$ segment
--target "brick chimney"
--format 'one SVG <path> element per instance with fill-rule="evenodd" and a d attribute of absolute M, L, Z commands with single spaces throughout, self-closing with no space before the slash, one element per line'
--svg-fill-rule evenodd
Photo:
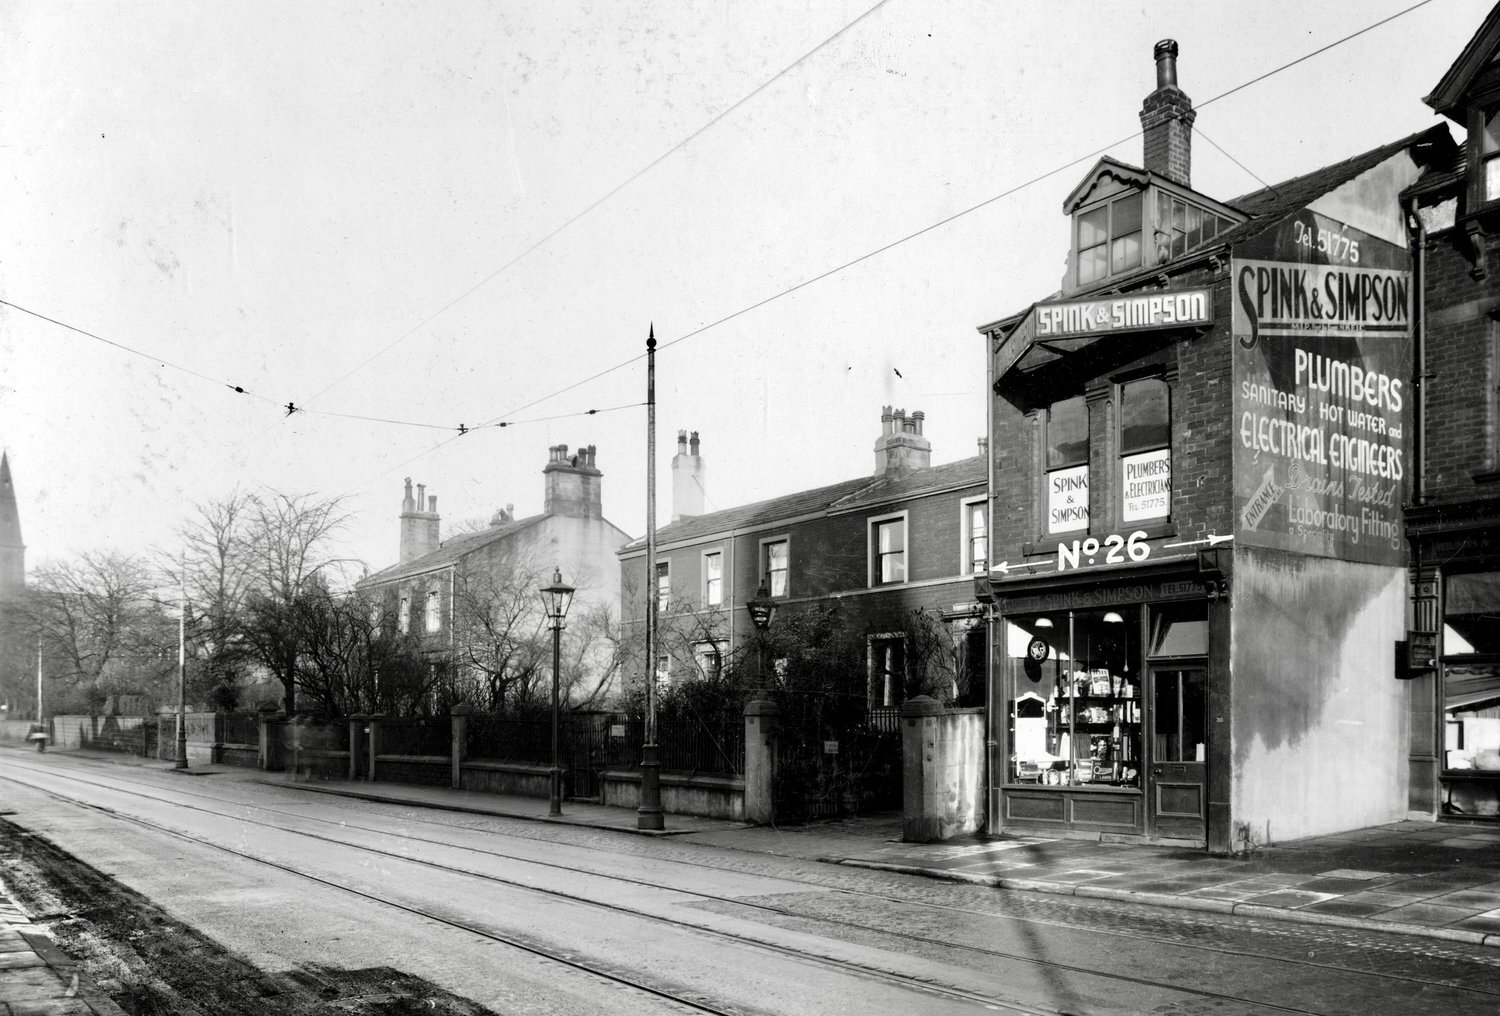
<path fill-rule="evenodd" d="M 1178 87 L 1176 63 L 1179 49 L 1176 41 L 1168 39 L 1157 43 L 1154 49 L 1157 74 L 1157 89 L 1144 99 L 1140 118 L 1144 133 L 1144 168 L 1186 187 L 1190 186 L 1191 154 L 1191 131 L 1196 115 L 1189 97 Z"/>
<path fill-rule="evenodd" d="M 909 418 L 903 409 L 892 410 L 891 406 L 884 406 L 882 416 L 882 434 L 875 444 L 875 475 L 898 479 L 914 470 L 930 466 L 931 444 L 921 433 L 925 415 L 922 411 L 914 411 Z"/>
<path fill-rule="evenodd" d="M 602 519 L 601 473 L 595 465 L 596 446 L 580 447 L 576 453 L 570 455 L 566 444 L 549 447 L 549 460 L 543 471 L 545 487 L 544 498 L 544 512 L 548 515 L 595 519 Z"/>
<path fill-rule="evenodd" d="M 689 440 L 686 431 L 679 431 L 677 452 L 672 461 L 672 521 L 703 514 L 705 509 L 706 466 L 700 453 L 700 440 L 698 432 L 693 431 Z"/>
<path fill-rule="evenodd" d="M 417 492 L 414 498 L 411 478 L 407 476 L 400 520 L 400 563 L 405 563 L 437 550 L 440 540 L 440 517 L 437 512 L 437 498 L 426 496 L 424 483 L 417 485 Z"/>

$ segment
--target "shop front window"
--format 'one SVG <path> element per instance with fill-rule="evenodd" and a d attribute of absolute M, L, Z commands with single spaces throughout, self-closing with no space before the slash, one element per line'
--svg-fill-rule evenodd
<path fill-rule="evenodd" d="M 1017 784 L 1141 786 L 1142 716 L 1140 673 L 1140 608 L 1123 607 L 1116 610 L 1064 611 L 1011 617 L 1006 622 L 1006 666 L 1002 679 L 1007 701 L 1010 753 L 1008 781 Z"/>
<path fill-rule="evenodd" d="M 1444 767 L 1456 773 L 1472 770 L 1500 771 L 1500 571 L 1448 575 L 1445 583 L 1442 645 L 1444 689 Z"/>

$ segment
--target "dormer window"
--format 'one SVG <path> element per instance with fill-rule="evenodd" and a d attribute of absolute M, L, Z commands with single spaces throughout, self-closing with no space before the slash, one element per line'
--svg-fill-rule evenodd
<path fill-rule="evenodd" d="M 1142 262 L 1142 201 L 1139 192 L 1104 203 L 1077 215 L 1078 284 L 1081 286 L 1138 268 Z"/>
<path fill-rule="evenodd" d="M 1477 156 L 1479 166 L 1481 193 L 1485 202 L 1500 201 L 1500 107 L 1494 107 L 1482 113 Z"/>
<path fill-rule="evenodd" d="M 1069 271 L 1062 288 L 1068 293 L 1089 289 L 1167 263 L 1207 243 L 1245 219 L 1239 213 L 1158 174 L 1120 164 L 1105 157 L 1064 202 L 1064 210 L 1073 219 L 1073 248 Z"/>
<path fill-rule="evenodd" d="M 1156 262 L 1160 263 L 1185 253 L 1233 226 L 1233 221 L 1163 190 L 1157 192 L 1157 213 L 1155 234 L 1157 251 Z"/>

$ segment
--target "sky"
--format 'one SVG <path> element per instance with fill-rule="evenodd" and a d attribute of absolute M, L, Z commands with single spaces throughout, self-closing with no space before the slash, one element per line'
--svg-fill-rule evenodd
<path fill-rule="evenodd" d="M 95 551 L 174 555 L 176 530 L 201 506 L 246 489 L 341 499 L 350 516 L 342 548 L 375 570 L 396 562 L 404 477 L 436 495 L 445 533 L 512 503 L 520 517 L 541 512 L 548 447 L 597 445 L 605 516 L 634 537 L 645 534 L 647 507 L 646 335 L 655 328 L 657 524 L 668 523 L 677 431 L 700 432 L 709 511 L 871 474 L 883 406 L 924 412 L 934 465 L 974 455 L 985 426 L 985 348 L 977 329 L 1058 290 L 1069 237 L 1061 202 L 1102 154 L 1140 165 L 1140 102 L 1155 87 L 1154 42 L 1179 41 L 1179 83 L 1195 103 L 1193 188 L 1225 201 L 1439 123 L 1423 101 L 1484 19 L 1488 2 L 1434 0 L 1260 81 L 1256 79 L 1412 6 L 1416 0 L 1227 3 L 794 0 L 647 2 L 222 2 L 10 0 L 0 21 L 0 442 L 11 462 L 30 567 Z"/>

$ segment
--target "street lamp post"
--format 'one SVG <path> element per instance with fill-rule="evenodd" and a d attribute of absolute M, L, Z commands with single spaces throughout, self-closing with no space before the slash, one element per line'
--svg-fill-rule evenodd
<path fill-rule="evenodd" d="M 185 722 L 186 702 L 185 684 L 186 680 L 185 661 L 185 627 L 187 611 L 187 604 L 185 584 L 185 556 L 183 562 L 183 570 L 180 576 L 179 644 L 178 661 L 179 692 L 178 703 L 176 750 L 174 768 L 180 770 L 188 769 Z"/>
<path fill-rule="evenodd" d="M 562 581 L 560 569 L 555 568 L 551 585 L 540 589 L 549 625 L 553 632 L 552 703 L 551 734 L 551 778 L 549 816 L 558 816 L 562 814 L 561 807 L 563 782 L 559 750 L 559 702 L 560 636 L 575 589 Z"/>
<path fill-rule="evenodd" d="M 746 606 L 752 621 L 758 633 L 757 639 L 758 647 L 758 679 L 762 688 L 767 685 L 765 674 L 765 634 L 773 619 L 777 609 L 776 601 L 771 597 L 768 589 L 763 583 L 757 592 L 756 596 L 747 602 Z"/>

